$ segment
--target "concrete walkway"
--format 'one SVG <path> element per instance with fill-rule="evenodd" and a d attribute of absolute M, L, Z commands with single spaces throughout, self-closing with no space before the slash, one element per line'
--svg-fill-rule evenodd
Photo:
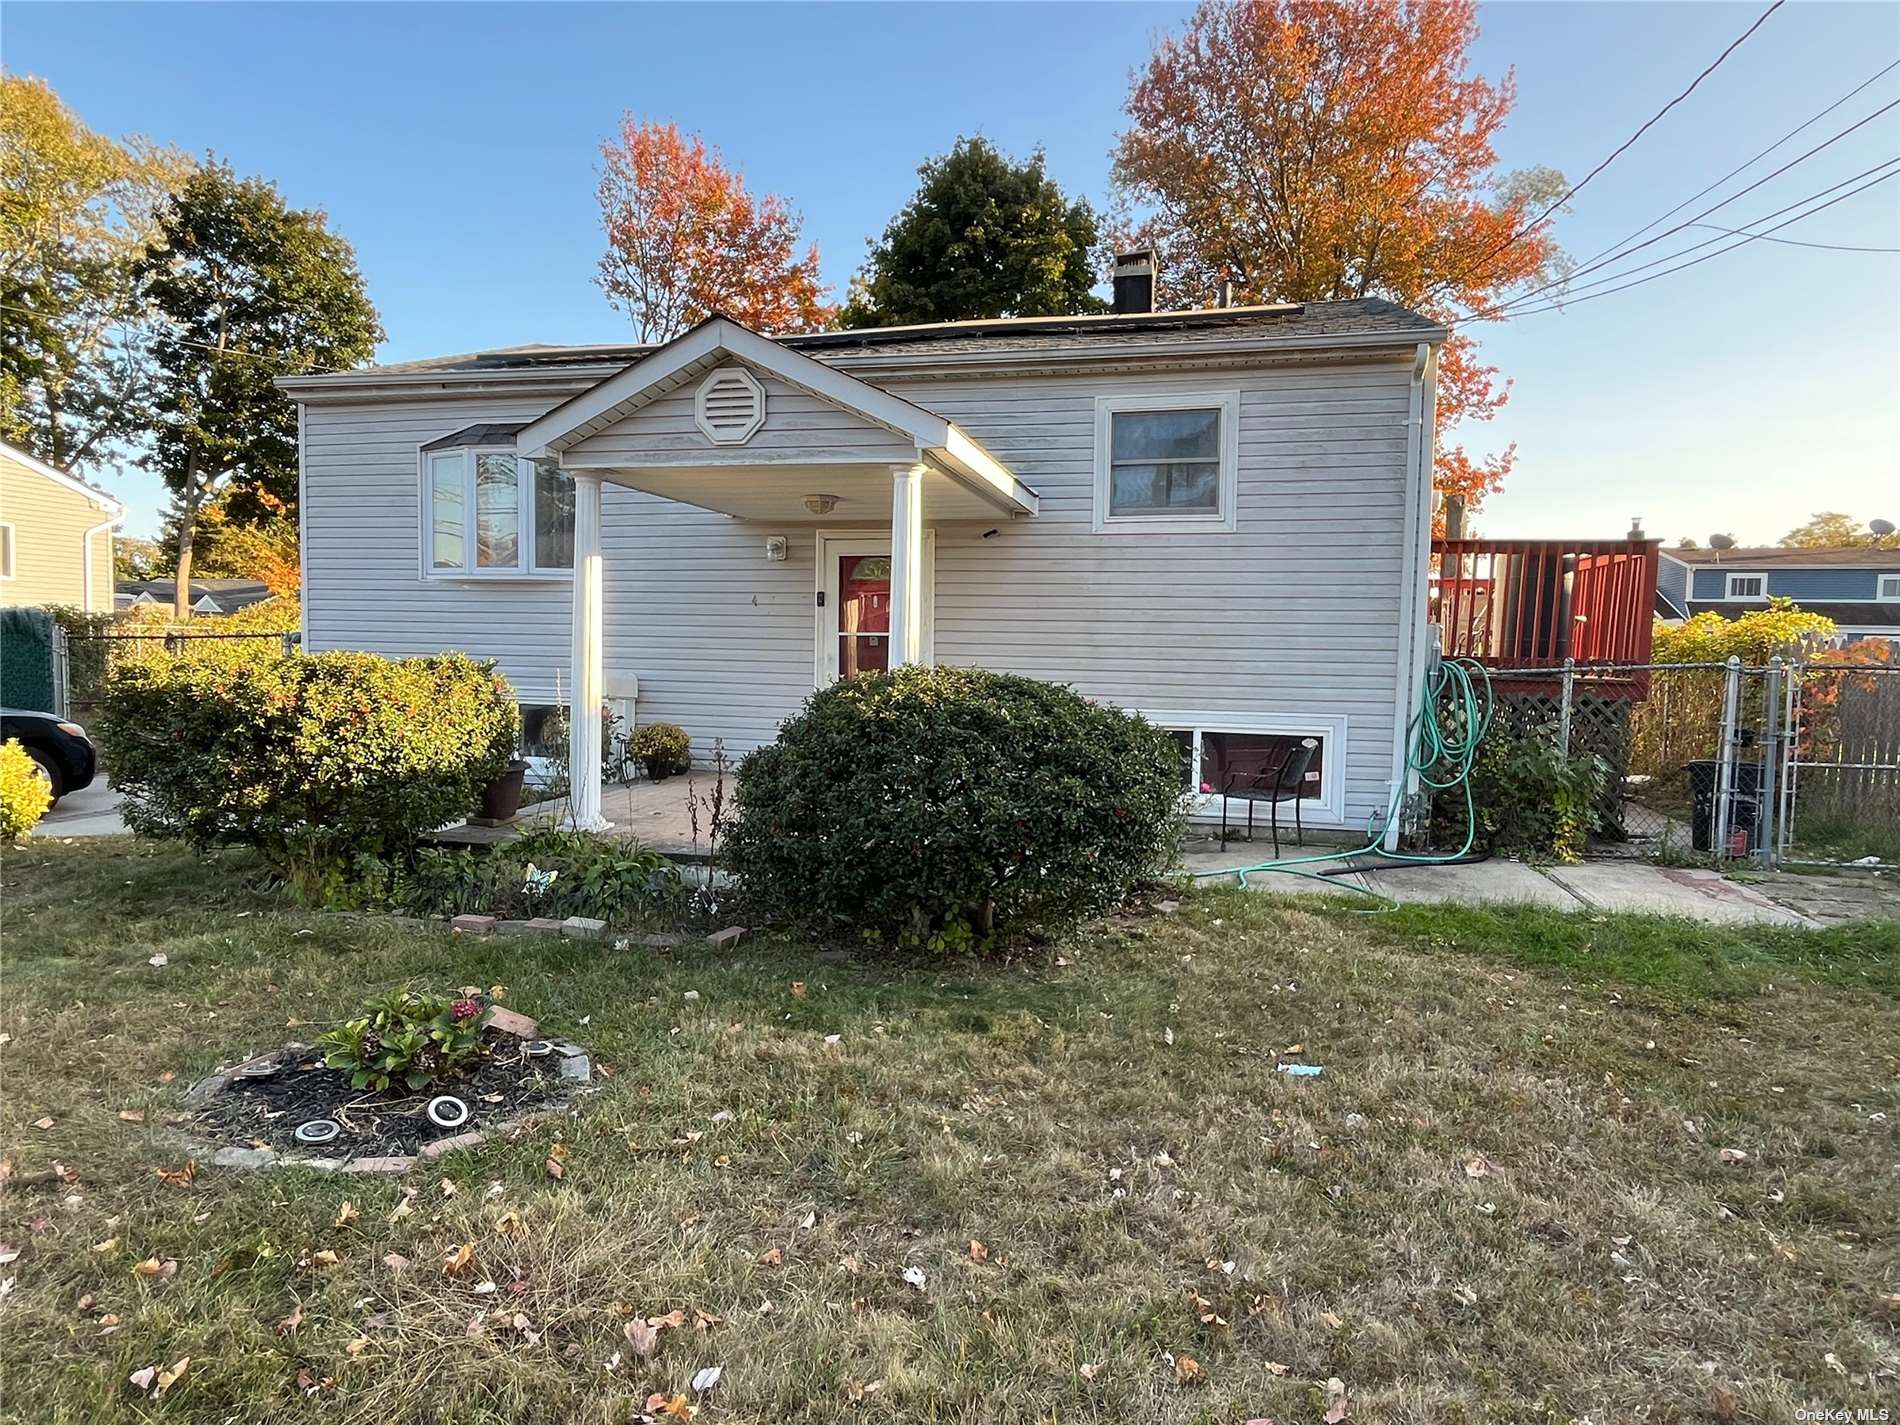
<path fill-rule="evenodd" d="M 1751 885 L 1712 870 L 1660 867 L 1626 860 L 1544 868 L 1502 858 L 1457 865 L 1392 865 L 1320 879 L 1274 872 L 1249 873 L 1249 887 L 1268 892 L 1337 894 L 1365 900 L 1334 881 L 1379 892 L 1403 903 L 1529 904 L 1570 911 L 1612 911 L 1681 916 L 1709 923 L 1812 927 L 1830 920 L 1781 903 Z M 1184 859 L 1188 872 L 1215 883 L 1219 872 L 1234 871 L 1270 858 L 1270 848 L 1258 845 L 1190 851 Z M 1344 859 L 1328 859 L 1290 869 L 1310 873 L 1337 870 L 1348 864 Z M 1283 856 L 1323 855 L 1319 848 L 1298 849 L 1283 845 Z"/>
<path fill-rule="evenodd" d="M 90 837 L 128 834 L 128 830 L 118 811 L 124 798 L 110 787 L 102 774 L 89 787 L 68 794 L 41 821 L 33 834 L 43 838 L 66 837 Z"/>

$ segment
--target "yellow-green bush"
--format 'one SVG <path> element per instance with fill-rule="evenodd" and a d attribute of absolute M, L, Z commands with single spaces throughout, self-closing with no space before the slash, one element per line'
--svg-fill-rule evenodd
<path fill-rule="evenodd" d="M 1836 623 L 1822 615 L 1803 612 L 1787 597 L 1770 598 L 1767 606 L 1732 619 L 1713 611 L 1703 611 L 1673 628 L 1658 622 L 1653 634 L 1652 661 L 1659 663 L 1722 662 L 1731 656 L 1739 656 L 1746 666 L 1763 666 L 1771 656 L 1788 656 L 1834 635 Z"/>
<path fill-rule="evenodd" d="M 51 792 L 39 767 L 15 738 L 0 744 L 0 841 L 13 842 L 28 836 L 51 806 Z"/>

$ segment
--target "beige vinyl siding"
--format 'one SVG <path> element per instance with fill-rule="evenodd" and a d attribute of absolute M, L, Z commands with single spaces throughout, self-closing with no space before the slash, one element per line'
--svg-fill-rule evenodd
<path fill-rule="evenodd" d="M 111 512 L 82 493 L 0 452 L 0 525 L 12 526 L 13 578 L 0 580 L 0 605 L 28 607 L 59 604 L 110 610 L 113 605 L 113 567 L 111 531 L 92 534 L 92 588 L 86 591 L 85 533 L 112 517 Z"/>
<path fill-rule="evenodd" d="M 1147 711 L 1299 726 L 1303 720 L 1345 719 L 1345 823 L 1356 826 L 1388 802 L 1400 638 L 1408 362 L 1297 365 L 1175 376 L 1081 374 L 1004 380 L 884 380 L 887 389 L 955 421 L 1041 494 L 1039 518 L 932 524 L 935 529 L 934 652 L 937 662 L 979 665 L 1075 683 L 1085 694 Z M 682 723 L 702 756 L 716 736 L 735 754 L 767 740 L 814 686 L 815 531 L 847 529 L 835 519 L 752 523 L 607 485 L 604 507 L 607 678 L 638 677 L 638 720 Z M 569 584 L 444 582 L 420 577 L 418 444 L 471 423 L 530 419 L 552 405 L 494 398 L 310 405 L 305 422 L 306 626 L 311 648 L 360 647 L 395 654 L 458 648 L 496 658 L 527 701 L 545 701 L 568 684 Z M 1240 391 L 1237 529 L 1204 533 L 1092 534 L 1096 396 L 1111 392 Z M 838 445 L 854 419 L 785 387 L 771 389 L 764 438 Z M 713 449 L 692 427 L 691 392 L 678 393 L 588 441 L 649 449 L 657 433 L 694 453 Z M 788 537 L 789 558 L 768 562 L 764 543 L 772 534 Z"/>

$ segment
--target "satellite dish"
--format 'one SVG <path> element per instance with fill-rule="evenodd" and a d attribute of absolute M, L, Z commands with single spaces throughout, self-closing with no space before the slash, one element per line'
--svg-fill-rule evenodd
<path fill-rule="evenodd" d="M 1710 535 L 1708 543 L 1711 548 L 1718 550 L 1726 550 L 1731 549 L 1736 545 L 1733 536 L 1718 533 Z"/>
<path fill-rule="evenodd" d="M 1884 538 L 1894 533 L 1896 527 L 1893 522 L 1883 519 L 1875 519 L 1870 521 L 1868 527 L 1871 533 L 1878 538 Z"/>

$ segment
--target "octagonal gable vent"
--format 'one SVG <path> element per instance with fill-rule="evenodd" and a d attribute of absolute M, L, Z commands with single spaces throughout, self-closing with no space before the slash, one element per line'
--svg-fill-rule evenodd
<path fill-rule="evenodd" d="M 744 367 L 730 366 L 715 371 L 698 387 L 695 399 L 696 424 L 710 441 L 723 445 L 738 445 L 748 442 L 764 423 L 766 395 L 759 381 Z"/>

